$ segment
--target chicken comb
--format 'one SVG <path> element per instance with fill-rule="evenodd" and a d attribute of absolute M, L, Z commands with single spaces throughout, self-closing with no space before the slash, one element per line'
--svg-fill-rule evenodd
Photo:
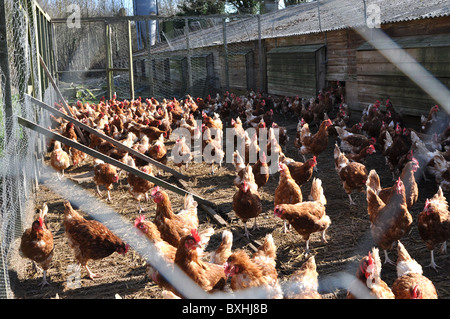
<path fill-rule="evenodd" d="M 155 196 L 158 191 L 159 193 L 159 186 L 157 186 L 152 190 L 151 195 L 151 196 Z"/>
<path fill-rule="evenodd" d="M 260 159 L 262 163 L 266 163 L 267 160 L 265 152 L 263 152 Z"/>
<path fill-rule="evenodd" d="M 43 221 L 42 217 L 40 217 L 38 218 L 40 227 L 44 226 L 43 225 Z"/>
<path fill-rule="evenodd" d="M 135 219 L 134 226 L 136 227 L 145 220 L 145 216 L 143 215 L 141 215 Z"/>
<path fill-rule="evenodd" d="M 429 207 L 430 203 L 429 199 L 426 199 L 426 200 L 425 204 L 424 209 L 427 209 Z"/>
<path fill-rule="evenodd" d="M 413 299 L 420 299 L 422 298 L 421 293 L 419 289 L 418 285 L 415 285 L 410 292 L 412 300 Z"/>
<path fill-rule="evenodd" d="M 198 243 L 202 240 L 201 239 L 196 229 L 192 229 L 191 232 L 191 234 L 195 241 Z"/>

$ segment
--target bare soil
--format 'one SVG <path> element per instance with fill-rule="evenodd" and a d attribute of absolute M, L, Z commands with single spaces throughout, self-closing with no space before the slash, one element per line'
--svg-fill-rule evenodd
<path fill-rule="evenodd" d="M 55 254 L 48 274 L 51 285 L 40 289 L 38 285 L 42 277 L 42 271 L 35 272 L 30 261 L 13 255 L 10 262 L 10 280 L 15 297 L 21 299 L 47 299 L 51 298 L 84 299 L 112 299 L 117 294 L 124 299 L 149 299 L 162 298 L 161 289 L 145 276 L 144 260 L 132 250 L 125 256 L 114 254 L 102 260 L 90 262 L 90 268 L 103 276 L 95 281 L 90 280 L 83 270 L 80 288 L 71 289 L 67 285 L 71 265 L 75 264 L 75 259 L 65 237 L 62 223 L 64 199 L 42 184 L 36 196 L 36 205 L 46 202 L 49 207 L 49 228 L 53 232 L 55 244 Z M 311 252 L 315 257 L 319 274 L 320 292 L 325 299 L 343 299 L 346 295 L 344 275 L 354 275 L 358 261 L 374 246 L 370 234 L 365 193 L 353 193 L 353 198 L 357 205 L 349 205 L 349 200 L 336 173 L 333 160 L 333 150 L 336 138 L 330 135 L 327 150 L 318 157 L 318 171 L 313 174 L 322 180 L 327 203 L 327 213 L 333 221 L 327 232 L 327 243 L 321 243 L 319 234 L 313 234 L 310 243 Z M 250 242 L 243 234 L 244 230 L 242 222 L 236 217 L 232 209 L 232 197 L 236 190 L 232 183 L 235 176 L 233 164 L 225 164 L 212 175 L 209 165 L 193 163 L 186 173 L 190 178 L 188 184 L 195 193 L 217 204 L 214 209 L 228 222 L 228 227 L 218 226 L 204 210 L 199 209 L 201 228 L 211 226 L 216 230 L 209 244 L 210 250 L 218 246 L 223 229 L 230 229 L 234 236 L 233 249 L 244 248 L 251 252 L 255 244 L 262 241 L 267 233 L 271 233 L 277 246 L 277 271 L 282 282 L 305 262 L 305 241 L 294 231 L 283 233 L 283 221 L 273 215 L 273 200 L 279 177 L 278 173 L 271 176 L 268 183 L 261 190 L 263 212 L 257 219 L 259 228 L 251 232 Z M 418 176 L 419 200 L 411 210 L 414 222 L 411 232 L 401 241 L 408 251 L 423 267 L 425 276 L 432 280 L 441 299 L 450 299 L 450 256 L 435 252 L 436 263 L 442 267 L 438 272 L 426 266 L 430 261 L 430 254 L 417 232 L 417 217 L 427 199 L 435 194 L 438 188 L 434 180 L 425 181 Z M 108 204 L 132 223 L 138 214 L 138 204 L 128 192 L 126 177 L 122 177 L 111 192 L 112 202 Z M 393 185 L 392 176 L 379 149 L 376 153 L 367 158 L 366 168 L 378 171 L 383 187 Z M 293 144 L 296 128 L 296 119 L 289 119 L 276 115 L 274 120 L 281 126 L 287 126 L 290 139 L 286 151 L 287 156 L 302 161 Z M 396 268 L 387 264 L 382 267 L 381 278 L 391 286 L 396 277 Z M 92 170 L 91 161 L 82 166 L 67 170 L 65 177 L 70 178 Z M 169 191 L 174 209 L 181 208 L 183 197 Z M 150 220 L 154 214 L 154 203 L 143 203 L 145 214 Z M 96 194 L 94 182 L 80 184 L 91 193 Z M 160 178 L 176 185 L 176 179 L 166 174 Z M 311 181 L 302 186 L 304 197 L 309 193 Z M 389 255 L 394 262 L 397 256 L 396 251 L 392 250 Z M 107 199 L 96 196 L 103 202 Z"/>

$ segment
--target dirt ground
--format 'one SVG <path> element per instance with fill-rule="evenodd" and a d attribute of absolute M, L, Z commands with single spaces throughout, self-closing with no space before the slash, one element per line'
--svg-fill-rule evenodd
<path fill-rule="evenodd" d="M 42 272 L 33 270 L 30 261 L 19 257 L 12 258 L 9 275 L 13 292 L 17 299 L 46 299 L 50 298 L 85 299 L 112 299 L 117 294 L 124 299 L 153 299 L 162 297 L 160 288 L 145 276 L 144 260 L 133 250 L 123 257 L 115 253 L 109 257 L 99 261 L 90 261 L 90 268 L 103 276 L 93 282 L 82 272 L 81 287 L 74 289 L 67 286 L 70 265 L 76 263 L 73 254 L 67 243 L 62 225 L 63 211 L 63 199 L 42 184 L 36 196 L 38 205 L 45 202 L 49 207 L 49 227 L 54 236 L 55 254 L 48 274 L 51 285 L 40 289 L 38 285 L 42 278 Z M 330 136 L 327 150 L 318 157 L 318 171 L 313 174 L 322 180 L 327 203 L 327 213 L 333 221 L 327 232 L 328 243 L 321 243 L 319 234 L 313 234 L 310 243 L 311 252 L 315 257 L 319 278 L 320 292 L 326 299 L 344 299 L 346 294 L 344 277 L 355 274 L 357 263 L 373 246 L 370 234 L 365 193 L 354 193 L 353 198 L 357 205 L 351 206 L 335 170 L 333 159 L 333 150 L 336 138 Z M 190 177 L 188 184 L 196 194 L 217 204 L 216 211 L 230 224 L 225 227 L 218 226 L 205 212 L 199 209 L 201 228 L 211 226 L 215 228 L 215 233 L 210 242 L 210 250 L 218 246 L 223 229 L 230 229 L 234 236 L 233 249 L 246 248 L 250 252 L 253 239 L 261 242 L 266 234 L 272 233 L 277 249 L 277 271 L 282 282 L 305 262 L 305 241 L 294 231 L 283 233 L 283 221 L 273 215 L 273 200 L 279 177 L 278 173 L 272 175 L 261 191 L 263 212 L 257 219 L 259 228 L 251 233 L 250 242 L 243 234 L 244 228 L 233 212 L 231 199 L 236 190 L 232 182 L 235 175 L 233 164 L 226 164 L 213 175 L 209 174 L 211 168 L 206 164 L 192 164 L 186 174 Z M 426 198 L 432 197 L 437 191 L 437 184 L 432 180 L 426 182 L 419 178 L 419 200 L 411 210 L 414 222 L 411 232 L 401 241 L 409 252 L 423 267 L 424 273 L 435 285 L 440 299 L 450 299 L 450 256 L 435 252 L 436 263 L 442 267 L 438 272 L 426 266 L 430 261 L 430 254 L 417 232 L 417 217 L 424 205 Z M 138 205 L 128 192 L 127 178 L 123 177 L 111 192 L 112 200 L 109 204 L 126 219 L 133 223 L 138 214 Z M 380 151 L 367 158 L 366 168 L 376 170 L 380 176 L 382 186 L 389 186 L 393 183 L 391 174 Z M 290 137 L 286 152 L 287 156 L 302 161 L 293 144 L 297 119 L 286 119 L 276 114 L 274 119 L 280 126 L 287 126 Z M 381 276 L 391 286 L 396 277 L 395 266 L 383 265 Z M 89 162 L 80 168 L 66 170 L 66 179 L 93 170 Z M 176 210 L 182 206 L 182 196 L 168 192 Z M 152 219 L 155 207 L 153 203 L 144 203 L 145 215 Z M 80 184 L 97 197 L 93 181 Z M 311 181 L 301 187 L 305 198 L 309 193 Z M 162 179 L 175 184 L 177 180 L 165 174 Z M 392 250 L 389 255 L 394 262 L 397 256 L 396 251 Z M 382 251 L 379 256 L 384 260 Z M 106 202 L 105 198 L 98 199 Z"/>

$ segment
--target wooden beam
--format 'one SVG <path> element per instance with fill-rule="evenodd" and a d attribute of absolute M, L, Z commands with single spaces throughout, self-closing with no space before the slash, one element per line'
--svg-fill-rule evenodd
<path fill-rule="evenodd" d="M 73 114 L 71 109 L 60 91 L 55 81 L 49 71 L 41 55 L 39 55 L 40 63 L 46 74 L 48 79 L 51 83 L 57 94 L 61 100 L 63 104 L 63 106 L 68 114 L 71 114 L 74 119 L 74 114 Z M 75 129 L 79 136 L 83 144 L 87 145 L 87 144 L 86 140 L 79 127 L 76 126 Z"/>
<path fill-rule="evenodd" d="M 77 120 L 59 111 L 45 103 L 38 100 L 28 95 L 24 95 L 29 98 L 30 98 L 31 102 L 53 113 L 57 116 L 62 118 L 99 137 L 119 148 L 126 151 L 130 154 L 135 156 L 156 166 L 180 179 L 187 179 L 186 176 L 171 168 L 141 153 L 135 150 L 124 145 L 118 141 Z"/>
<path fill-rule="evenodd" d="M 27 120 L 19 116 L 17 116 L 18 123 L 23 126 L 42 134 L 48 137 L 59 141 L 69 146 L 79 150 L 95 158 L 97 158 L 103 161 L 126 171 L 143 179 L 150 181 L 159 186 L 181 195 L 191 194 L 198 203 L 205 204 L 211 206 L 215 206 L 215 204 L 201 197 L 176 186 L 166 182 L 156 177 L 147 174 L 137 169 L 127 165 L 121 162 L 90 148 L 75 141 L 53 132 L 37 124 Z"/>

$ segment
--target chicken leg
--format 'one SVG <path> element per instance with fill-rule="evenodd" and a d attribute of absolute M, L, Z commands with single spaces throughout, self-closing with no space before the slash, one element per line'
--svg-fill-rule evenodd
<path fill-rule="evenodd" d="M 351 194 L 348 194 L 349 199 L 350 203 L 350 205 L 356 205 L 356 204 L 352 199 Z"/>
<path fill-rule="evenodd" d="M 94 280 L 96 278 L 100 278 L 101 276 L 101 275 L 93 273 L 89 268 L 86 263 L 84 266 L 84 267 L 88 273 L 89 278 L 92 280 Z"/>
<path fill-rule="evenodd" d="M 385 258 L 384 264 L 388 264 L 387 263 L 392 265 L 396 265 L 396 263 L 395 263 L 388 257 L 388 253 L 387 250 L 384 250 Z"/>
<path fill-rule="evenodd" d="M 46 285 L 50 285 L 48 281 L 47 280 L 47 270 L 43 270 L 43 278 L 40 284 L 39 283 L 40 288 L 42 288 Z"/>

